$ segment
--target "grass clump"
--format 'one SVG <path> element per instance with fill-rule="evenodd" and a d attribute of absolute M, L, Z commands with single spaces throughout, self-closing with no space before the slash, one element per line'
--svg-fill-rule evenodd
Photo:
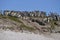
<path fill-rule="evenodd" d="M 50 28 L 50 32 L 54 32 L 51 30 L 55 30 L 55 28 L 56 24 L 57 26 L 56 21 L 52 20 L 50 22 L 51 27 Z"/>
<path fill-rule="evenodd" d="M 26 30 L 32 31 L 35 30 L 34 28 L 27 26 L 23 24 L 21 24 L 20 27 Z"/>
<path fill-rule="evenodd" d="M 1 14 L 0 13 L 0 18 L 2 18 L 6 19 L 7 17 Z"/>
<path fill-rule="evenodd" d="M 14 21 L 22 23 L 17 17 L 14 17 L 8 16 L 8 18 Z"/>
<path fill-rule="evenodd" d="M 17 17 L 11 16 L 4 16 L 0 15 L 0 18 L 8 19 L 7 18 L 14 21 L 22 23 Z"/>
<path fill-rule="evenodd" d="M 22 23 L 17 17 L 7 16 L 0 16 L 5 19 L 7 18 L 14 21 Z"/>

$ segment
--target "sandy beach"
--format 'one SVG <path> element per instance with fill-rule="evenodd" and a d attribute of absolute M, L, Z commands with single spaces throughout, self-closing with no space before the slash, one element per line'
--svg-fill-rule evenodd
<path fill-rule="evenodd" d="M 23 33 L 19 32 L 7 31 L 0 31 L 0 40 L 59 40 L 60 38 L 60 34 L 59 36 L 55 34 L 53 36 L 47 37 L 43 35 L 36 34 L 32 33 Z M 58 36 L 58 37 L 57 38 L 57 36 Z"/>

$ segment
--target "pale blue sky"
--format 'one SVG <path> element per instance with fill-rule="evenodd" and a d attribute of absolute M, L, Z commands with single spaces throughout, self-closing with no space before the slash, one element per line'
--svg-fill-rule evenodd
<path fill-rule="evenodd" d="M 0 10 L 7 10 L 5 9 L 10 10 L 16 10 L 19 11 L 17 10 L 24 11 L 32 11 L 37 10 L 49 12 L 55 12 L 60 13 L 60 0 L 0 0 Z"/>

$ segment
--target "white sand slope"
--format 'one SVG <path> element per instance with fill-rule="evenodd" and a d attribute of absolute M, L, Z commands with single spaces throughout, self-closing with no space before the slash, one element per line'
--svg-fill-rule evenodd
<path fill-rule="evenodd" d="M 31 33 L 33 34 L 27 33 L 22 33 L 18 32 L 6 31 L 2 31 L 4 32 L 0 32 L 0 40 L 57 40 L 55 39 L 46 37 L 42 35 L 35 34 Z"/>

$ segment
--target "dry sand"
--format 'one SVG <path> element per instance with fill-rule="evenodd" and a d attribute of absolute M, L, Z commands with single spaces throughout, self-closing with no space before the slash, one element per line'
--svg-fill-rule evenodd
<path fill-rule="evenodd" d="M 51 37 L 47 37 L 43 35 L 36 34 L 32 33 L 23 33 L 19 32 L 7 31 L 0 31 L 0 40 L 59 40 L 60 39 L 60 35 L 53 34 L 55 35 L 52 34 Z M 53 35 L 53 36 L 52 37 L 52 35 Z"/>

